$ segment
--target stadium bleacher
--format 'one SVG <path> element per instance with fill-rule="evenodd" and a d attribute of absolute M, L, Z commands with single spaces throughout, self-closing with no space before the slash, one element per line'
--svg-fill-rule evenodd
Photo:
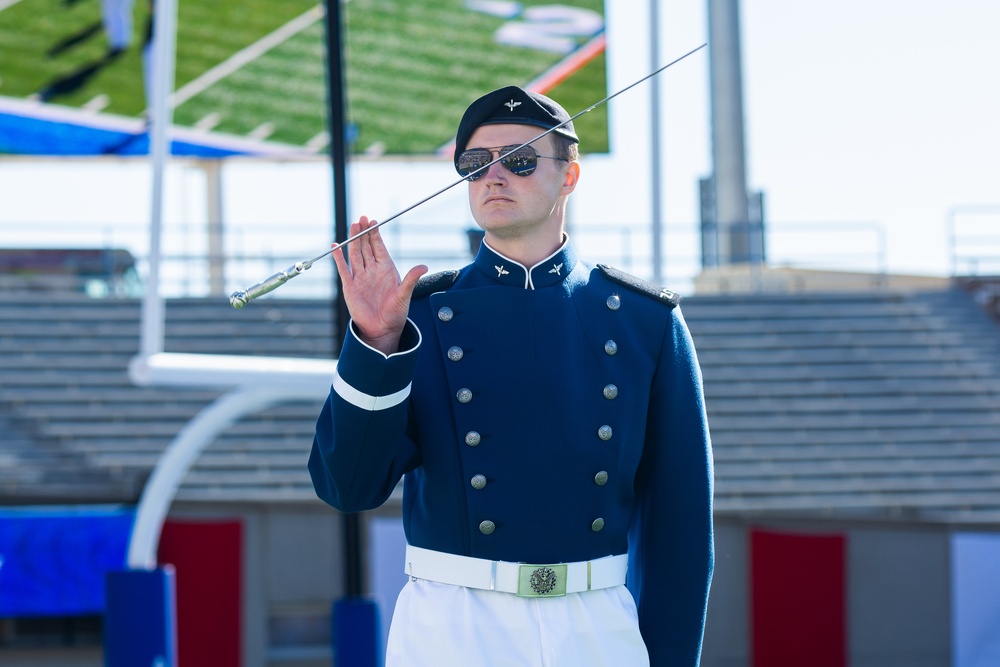
<path fill-rule="evenodd" d="M 690 297 L 682 305 L 702 362 L 716 461 L 716 512 L 743 515 L 903 516 L 962 521 L 996 520 L 1000 510 L 1000 333 L 994 320 L 961 288 L 936 291 L 877 291 L 866 293 L 763 294 Z M 6 447 L 0 460 L 0 503 L 134 502 L 158 456 L 186 422 L 221 394 L 202 388 L 135 387 L 127 377 L 127 364 L 139 349 L 140 302 L 132 299 L 93 299 L 80 295 L 6 291 L 0 295 L 0 417 Z M 248 502 L 314 500 L 305 466 L 320 401 L 280 405 L 230 427 L 201 457 L 180 488 L 178 500 Z M 323 301 L 264 299 L 236 312 L 222 298 L 169 300 L 166 309 L 166 350 L 173 352 L 329 358 L 332 348 L 332 307 Z"/>
<path fill-rule="evenodd" d="M 838 294 L 781 294 L 689 299 L 684 306 L 702 361 L 716 460 L 717 512 L 747 515 L 771 513 L 884 517 L 903 515 L 955 520 L 995 520 L 1000 506 L 997 482 L 1000 477 L 1000 387 L 997 371 L 1000 354 L 1000 329 L 961 289 L 939 291 Z"/>
<path fill-rule="evenodd" d="M 155 461 L 179 430 L 222 392 L 200 388 L 134 387 L 127 374 L 128 363 L 138 352 L 141 302 L 131 299 L 91 299 L 79 293 L 3 293 L 0 297 L 0 416 L 10 424 L 9 434 L 22 444 L 14 450 L 16 461 L 6 454 L 0 480 L 0 503 L 135 502 Z M 258 500 L 314 498 L 304 466 L 321 399 L 314 404 L 290 403 L 274 407 L 233 426 L 203 455 L 179 494 L 179 499 Z M 167 305 L 166 344 L 167 351 L 328 358 L 332 349 L 332 309 L 318 302 L 285 302 L 271 299 L 237 313 L 222 299 L 170 300 Z M 59 478 L 58 471 L 67 466 L 77 474 Z"/>

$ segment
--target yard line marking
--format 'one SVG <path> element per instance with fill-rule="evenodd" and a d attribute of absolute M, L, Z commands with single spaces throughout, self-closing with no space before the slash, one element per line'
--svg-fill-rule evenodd
<path fill-rule="evenodd" d="M 21 1 L 19 0 L 0 0 L 0 11 L 8 8 Z"/>
<path fill-rule="evenodd" d="M 239 51 L 229 58 L 179 89 L 171 97 L 170 103 L 174 109 L 257 58 L 313 25 L 316 22 L 323 18 L 325 11 L 323 5 L 318 5 L 247 47 Z"/>
<path fill-rule="evenodd" d="M 326 131 L 322 131 L 307 141 L 305 148 L 313 152 L 318 152 L 326 148 L 330 143 L 330 134 Z"/>
<path fill-rule="evenodd" d="M 209 131 L 218 125 L 222 121 L 222 116 L 220 112 L 211 112 L 196 122 L 193 127 L 198 130 Z"/>
<path fill-rule="evenodd" d="M 275 130 L 275 125 L 271 122 L 264 122 L 249 132 L 246 136 L 259 140 L 263 140 L 272 135 Z"/>
<path fill-rule="evenodd" d="M 87 102 L 82 107 L 82 109 L 89 112 L 98 113 L 110 105 L 110 97 L 106 94 L 99 94 Z"/>

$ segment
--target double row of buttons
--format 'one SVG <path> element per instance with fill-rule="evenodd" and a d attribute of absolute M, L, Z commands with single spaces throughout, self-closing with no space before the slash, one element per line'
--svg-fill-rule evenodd
<path fill-rule="evenodd" d="M 445 354 L 451 362 L 458 362 L 464 359 L 464 350 L 458 346 L 450 346 Z M 456 400 L 461 404 L 469 404 L 473 399 L 473 393 L 470 389 L 462 387 L 456 393 Z M 474 490 L 483 490 L 487 485 L 488 481 L 484 474 L 476 474 L 469 481 Z M 477 447 L 482 441 L 481 435 L 475 431 L 468 431 L 465 436 L 464 441 L 467 446 Z M 449 322 L 453 320 L 455 313 L 450 307 L 444 306 L 438 310 L 437 315 L 440 321 Z M 497 525 L 491 520 L 484 520 L 479 525 L 480 532 L 485 535 L 494 534 Z M 613 430 L 610 425 L 602 425 L 597 432 L 599 438 L 603 441 L 609 441 L 613 435 Z M 603 396 L 608 400 L 614 400 L 618 395 L 618 387 L 612 383 L 603 388 Z M 595 474 L 594 483 L 598 486 L 605 486 L 609 480 L 608 471 L 602 470 Z M 604 348 L 607 355 L 614 356 L 618 351 L 617 343 L 613 340 L 608 340 L 605 344 Z M 606 302 L 609 309 L 615 311 L 620 308 L 620 298 L 616 295 L 611 295 Z M 599 532 L 604 528 L 605 520 L 599 516 L 591 524 L 592 532 Z"/>

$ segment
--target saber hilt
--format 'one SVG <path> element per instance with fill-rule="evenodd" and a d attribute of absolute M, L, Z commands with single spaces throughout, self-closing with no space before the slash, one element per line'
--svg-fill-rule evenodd
<path fill-rule="evenodd" d="M 294 277 L 311 268 L 313 260 L 297 262 L 283 271 L 276 273 L 264 280 L 244 290 L 234 292 L 230 297 L 230 302 L 233 308 L 242 308 L 251 300 L 272 291 Z"/>

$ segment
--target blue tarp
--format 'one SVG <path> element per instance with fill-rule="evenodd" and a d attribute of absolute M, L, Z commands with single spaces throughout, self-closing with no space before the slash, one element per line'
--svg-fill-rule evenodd
<path fill-rule="evenodd" d="M 28 116 L 15 114 L 0 113 L 0 153 L 26 155 L 69 156 L 120 155 L 126 156 L 145 155 L 149 153 L 149 136 L 147 131 L 129 132 Z M 250 151 L 233 149 L 212 145 L 208 142 L 198 143 L 173 139 L 170 154 L 177 156 L 191 156 L 215 158 L 249 153 Z"/>
<path fill-rule="evenodd" d="M 125 569 L 128 544 L 134 519 L 134 508 L 102 507 L 14 508 L 0 508 L 0 617 L 67 616 L 104 613 L 105 605 L 105 580 L 107 572 Z"/>

